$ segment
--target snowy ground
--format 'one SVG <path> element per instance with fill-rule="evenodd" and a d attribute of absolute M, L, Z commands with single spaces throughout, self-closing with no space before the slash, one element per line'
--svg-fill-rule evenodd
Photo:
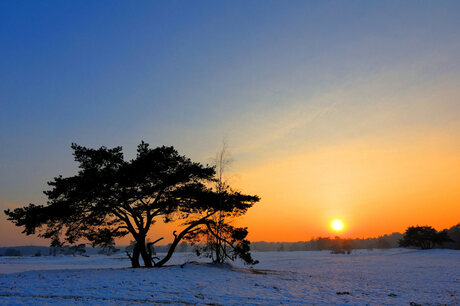
<path fill-rule="evenodd" d="M 328 252 L 277 252 L 253 253 L 262 262 L 253 270 L 244 267 L 240 262 L 231 267 L 218 267 L 204 263 L 189 263 L 182 266 L 178 265 L 197 258 L 191 253 L 177 253 L 170 263 L 174 265 L 158 269 L 128 269 L 129 261 L 118 256 L 66 257 L 30 257 L 26 258 L 0 257 L 0 305 L 21 304 L 132 304 L 141 303 L 176 304 L 352 304 L 435 305 L 444 304 L 451 305 L 460 304 L 460 251 L 448 250 L 436 250 L 418 251 L 401 249 L 367 251 L 359 250 L 350 255 L 333 255 Z"/>

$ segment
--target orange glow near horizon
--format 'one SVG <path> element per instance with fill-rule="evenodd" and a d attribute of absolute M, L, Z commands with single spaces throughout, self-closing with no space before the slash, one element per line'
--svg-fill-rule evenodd
<path fill-rule="evenodd" d="M 250 239 L 254 241 L 303 241 L 320 236 L 324 237 L 334 235 L 330 228 L 324 228 L 335 216 L 340 216 L 350 224 L 341 236 L 348 238 L 374 237 L 395 232 L 404 232 L 409 225 L 431 225 L 439 230 L 453 226 L 460 221 L 459 207 L 460 199 L 460 158 L 455 141 L 441 135 L 424 135 L 423 139 L 413 139 L 409 145 L 401 135 L 389 141 L 380 140 L 356 141 L 279 159 L 266 160 L 240 174 L 239 185 L 244 192 L 260 194 L 262 201 L 249 210 L 239 223 L 249 227 Z"/>
<path fill-rule="evenodd" d="M 248 210 L 247 214 L 233 221 L 234 225 L 248 227 L 250 241 L 306 241 L 316 237 L 332 237 L 340 232 L 341 238 L 357 238 L 374 237 L 395 232 L 404 232 L 407 227 L 415 225 L 429 225 L 441 230 L 460 223 L 459 205 L 460 201 L 460 157 L 457 140 L 448 137 L 450 133 L 426 134 L 418 138 L 411 135 L 395 135 L 391 138 L 363 139 L 311 150 L 301 154 L 261 158 L 258 162 L 250 165 L 243 163 L 229 175 L 232 179 L 230 184 L 245 193 L 260 195 L 261 201 Z M 48 244 L 45 240 L 23 235 L 20 229 L 5 221 L 0 226 L 10 235 L 2 241 L 3 245 Z M 164 236 L 163 243 L 170 243 L 173 239 L 172 231 L 180 227 L 180 223 L 165 224 L 158 222 L 152 228 L 148 238 L 153 240 Z M 345 230 L 333 231 L 330 225 L 332 220 L 338 218 L 346 223 Z M 127 245 L 132 238 L 128 236 L 116 242 Z M 11 203 L 7 207 L 16 207 Z"/>

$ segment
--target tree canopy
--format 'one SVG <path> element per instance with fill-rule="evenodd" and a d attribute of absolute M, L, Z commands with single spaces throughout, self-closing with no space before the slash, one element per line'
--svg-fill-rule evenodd
<path fill-rule="evenodd" d="M 448 235 L 447 231 L 442 231 L 438 232 L 430 226 L 412 226 L 407 229 L 402 239 L 399 240 L 399 245 L 403 247 L 413 246 L 418 247 L 422 249 L 432 249 L 436 245 L 440 245 L 445 242 L 450 242 L 452 241 Z"/>
<path fill-rule="evenodd" d="M 167 262 L 180 241 L 207 227 L 213 216 L 220 212 L 237 216 L 243 214 L 260 199 L 256 196 L 248 195 L 228 189 L 223 191 L 213 189 L 212 184 L 215 180 L 215 168 L 192 161 L 188 158 L 179 154 L 174 148 L 164 146 L 151 149 L 147 143 L 141 142 L 137 149 L 137 156 L 133 159 L 125 162 L 121 147 L 92 149 L 72 144 L 74 158 L 79 165 L 79 170 L 76 175 L 68 177 L 57 176 L 47 184 L 52 188 L 44 192 L 48 198 L 46 205 L 30 204 L 24 207 L 5 211 L 8 219 L 18 226 L 24 227 L 23 232 L 28 235 L 37 233 L 42 237 L 51 239 L 51 245 L 60 245 L 64 241 L 71 243 L 85 239 L 95 246 L 109 246 L 114 244 L 115 239 L 129 235 L 136 241 L 133 250 L 129 255 L 133 267 L 139 267 L 139 257 L 141 256 L 146 267 L 160 266 Z M 154 223 L 159 221 L 170 222 L 174 220 L 181 220 L 184 228 L 178 233 L 174 232 L 174 240 L 165 258 L 154 263 L 146 239 Z"/>

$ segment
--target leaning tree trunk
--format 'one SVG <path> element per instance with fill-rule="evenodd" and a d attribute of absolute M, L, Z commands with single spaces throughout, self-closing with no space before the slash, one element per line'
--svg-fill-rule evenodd
<path fill-rule="evenodd" d="M 189 233 L 193 232 L 197 226 L 204 224 L 208 222 L 208 218 L 215 214 L 217 212 L 215 212 L 205 216 L 198 220 L 192 222 L 178 235 L 176 235 L 176 231 L 172 232 L 175 237 L 175 238 L 168 251 L 167 255 L 162 259 L 154 264 L 154 267 L 160 267 L 164 265 L 172 256 L 175 250 L 175 249 L 179 243 L 184 237 L 186 235 Z"/>
<path fill-rule="evenodd" d="M 182 232 L 180 235 L 176 236 L 168 251 L 167 255 L 162 259 L 154 264 L 155 267 L 162 267 L 172 256 L 178 244 L 186 233 Z"/>
<path fill-rule="evenodd" d="M 211 216 L 212 215 L 208 215 L 198 220 L 193 222 L 178 235 L 177 236 L 175 230 L 174 233 L 175 238 L 174 240 L 169 248 L 167 255 L 162 259 L 154 264 L 154 267 L 160 267 L 164 265 L 172 256 L 175 250 L 175 249 L 179 243 L 183 238 L 183 237 L 189 233 L 194 231 L 196 227 L 207 222 L 207 218 Z"/>

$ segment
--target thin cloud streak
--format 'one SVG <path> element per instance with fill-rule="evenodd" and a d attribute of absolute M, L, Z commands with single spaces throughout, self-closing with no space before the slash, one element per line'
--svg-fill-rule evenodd
<path fill-rule="evenodd" d="M 258 127 L 248 133 L 250 137 L 245 137 L 244 143 L 239 143 L 232 151 L 235 155 L 251 153 L 275 142 L 287 136 L 292 132 L 298 129 L 305 128 L 309 124 L 323 115 L 334 110 L 339 103 L 334 102 L 326 107 L 312 110 L 311 107 L 306 107 L 302 110 L 300 110 L 296 107 L 284 116 L 275 115 L 274 118 L 269 119 L 267 118 L 260 118 L 256 121 L 264 121 L 265 125 L 262 127 Z"/>

